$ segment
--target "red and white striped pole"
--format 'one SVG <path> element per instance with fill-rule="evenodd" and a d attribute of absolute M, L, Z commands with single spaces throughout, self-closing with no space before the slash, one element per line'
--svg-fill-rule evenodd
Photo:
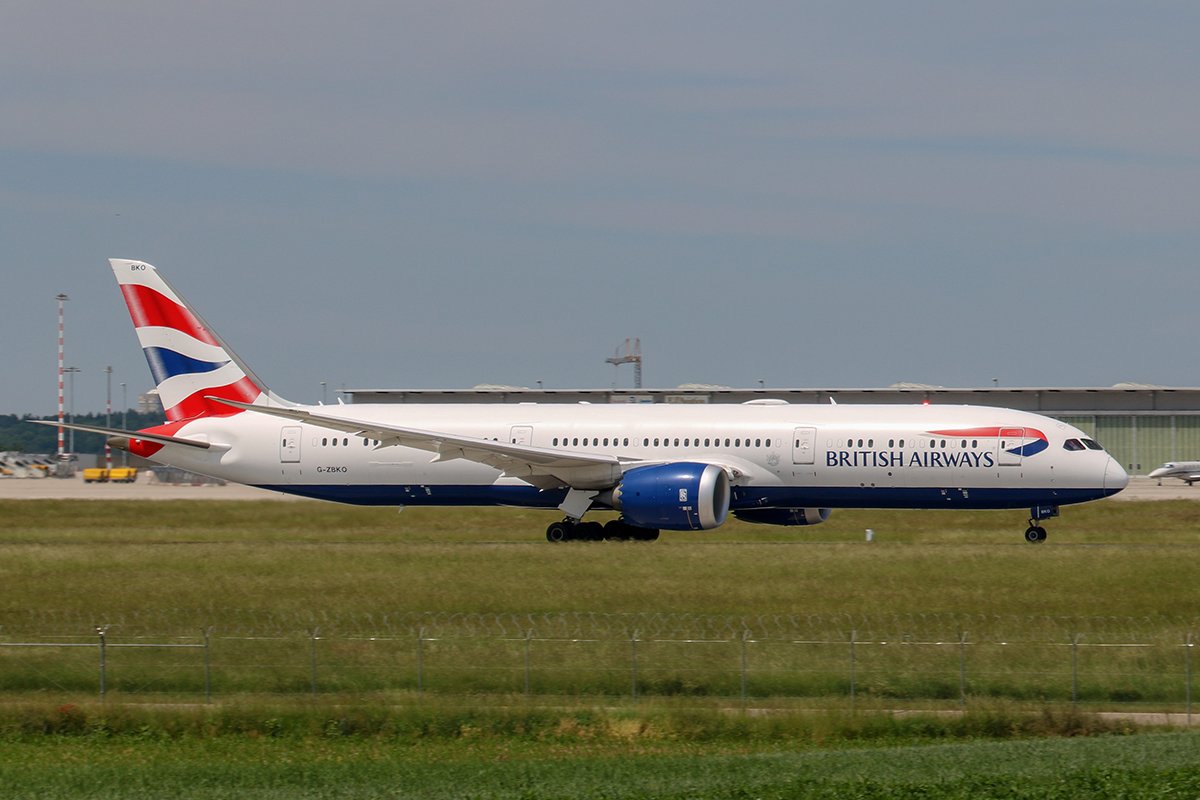
<path fill-rule="evenodd" d="M 58 303 L 58 407 L 57 447 L 58 460 L 62 461 L 65 449 L 64 430 L 64 346 L 64 302 L 70 299 L 65 293 L 61 293 L 56 296 Z"/>
<path fill-rule="evenodd" d="M 106 376 L 106 426 L 111 427 L 112 402 L 111 385 L 111 381 L 113 369 L 111 365 L 105 368 Z M 108 438 L 106 435 L 104 452 L 105 456 L 105 468 L 111 472 L 112 467 L 111 448 L 108 442 Z"/>

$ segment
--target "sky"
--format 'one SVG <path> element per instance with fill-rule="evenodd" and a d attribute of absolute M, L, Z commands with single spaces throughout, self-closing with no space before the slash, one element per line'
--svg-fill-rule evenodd
<path fill-rule="evenodd" d="M 479 384 L 594 388 L 632 386 L 632 369 L 604 363 L 627 337 L 641 337 L 646 386 L 878 387 L 904 381 L 946 386 L 1109 386 L 1122 380 L 1172 386 L 1200 386 L 1194 348 L 1200 281 L 1200 5 L 1188 2 L 531 2 L 59 2 L 8 0 L 0 33 L 0 366 L 0 413 L 53 413 L 56 407 L 57 293 L 67 292 L 67 351 L 77 412 L 103 409 L 106 366 L 112 366 L 115 405 L 152 385 L 106 258 L 150 261 L 278 395 L 310 403 L 339 388 L 467 388 Z"/>

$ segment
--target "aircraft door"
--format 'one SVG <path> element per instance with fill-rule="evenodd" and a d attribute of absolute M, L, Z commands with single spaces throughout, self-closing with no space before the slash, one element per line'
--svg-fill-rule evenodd
<path fill-rule="evenodd" d="M 813 465 L 815 458 L 816 436 L 816 429 L 812 427 L 800 427 L 794 429 L 793 440 L 793 463 L 799 465 Z"/>
<path fill-rule="evenodd" d="M 1024 442 L 1025 428 L 1000 428 L 997 448 L 997 464 L 1003 466 L 1019 466 L 1022 462 L 1021 448 Z"/>
<path fill-rule="evenodd" d="M 530 426 L 512 426 L 510 433 L 510 442 L 514 444 L 527 446 L 531 444 L 533 428 Z"/>
<path fill-rule="evenodd" d="M 300 459 L 301 426 L 284 426 L 281 431 L 281 436 L 280 455 L 281 463 L 298 463 Z"/>

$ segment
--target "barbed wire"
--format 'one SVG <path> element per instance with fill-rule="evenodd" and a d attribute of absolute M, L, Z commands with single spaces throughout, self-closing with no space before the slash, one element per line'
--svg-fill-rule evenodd
<path fill-rule="evenodd" d="M 782 641 L 817 638 L 840 641 L 872 639 L 987 642 L 1034 641 L 1058 642 L 1082 636 L 1090 642 L 1155 643 L 1176 642 L 1200 629 L 1200 615 L 1094 616 L 1005 615 L 940 612 L 880 614 L 854 613 L 719 615 L 678 612 L 600 612 L 578 611 L 513 612 L 409 611 L 344 612 L 325 610 L 230 609 L 214 606 L 202 608 L 128 610 L 119 612 L 44 609 L 0 610 L 0 638 L 29 633 L 82 636 L 104 627 L 112 636 L 190 636 L 205 630 L 216 636 L 305 637 L 318 630 L 325 637 L 371 637 L 595 639 L 682 639 Z"/>

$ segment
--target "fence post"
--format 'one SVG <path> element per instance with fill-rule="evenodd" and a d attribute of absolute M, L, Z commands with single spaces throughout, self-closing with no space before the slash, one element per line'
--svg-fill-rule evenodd
<path fill-rule="evenodd" d="M 206 627 L 202 629 L 204 653 L 204 673 L 205 699 L 206 703 L 212 703 L 211 662 L 210 642 L 212 627 Z"/>
<path fill-rule="evenodd" d="M 312 695 L 316 695 L 318 691 L 317 684 L 317 642 L 319 638 L 319 627 L 315 627 L 310 630 L 310 686 Z"/>
<path fill-rule="evenodd" d="M 1190 729 L 1192 720 L 1192 661 L 1193 635 L 1190 631 L 1186 636 L 1185 649 L 1185 670 L 1186 690 L 1185 692 L 1186 702 L 1187 724 Z"/>
<path fill-rule="evenodd" d="M 99 638 L 99 677 L 100 681 L 99 690 L 100 698 L 103 700 L 106 696 L 107 685 L 106 672 L 106 633 L 109 628 L 108 624 L 101 626 L 97 626 L 95 630 Z"/>
<path fill-rule="evenodd" d="M 1076 633 L 1072 639 L 1072 704 L 1078 704 L 1078 650 L 1079 642 L 1083 635 Z"/>
<path fill-rule="evenodd" d="M 857 632 L 856 629 L 852 629 L 850 636 L 850 692 L 851 710 L 854 711 L 856 702 L 856 654 L 855 649 Z"/>
<path fill-rule="evenodd" d="M 631 652 L 631 691 L 632 699 L 635 703 L 638 698 L 638 680 L 637 657 L 637 649 L 638 633 L 635 629 L 630 638 Z"/>
<path fill-rule="evenodd" d="M 524 691 L 527 698 L 531 692 L 531 663 L 530 650 L 533 633 L 532 629 L 526 631 L 524 649 Z"/>
<path fill-rule="evenodd" d="M 959 673 L 960 695 L 960 705 L 966 706 L 966 654 L 967 632 L 960 632 L 959 651 Z"/>
<path fill-rule="evenodd" d="M 423 693 L 424 688 L 423 673 L 423 650 L 424 634 L 425 630 L 423 626 L 418 630 L 417 649 L 417 687 L 418 693 Z"/>
<path fill-rule="evenodd" d="M 741 680 L 740 684 L 741 692 L 741 700 L 744 707 L 747 700 L 747 681 L 748 663 L 747 644 L 750 636 L 750 632 L 748 628 L 744 628 L 741 637 Z"/>

